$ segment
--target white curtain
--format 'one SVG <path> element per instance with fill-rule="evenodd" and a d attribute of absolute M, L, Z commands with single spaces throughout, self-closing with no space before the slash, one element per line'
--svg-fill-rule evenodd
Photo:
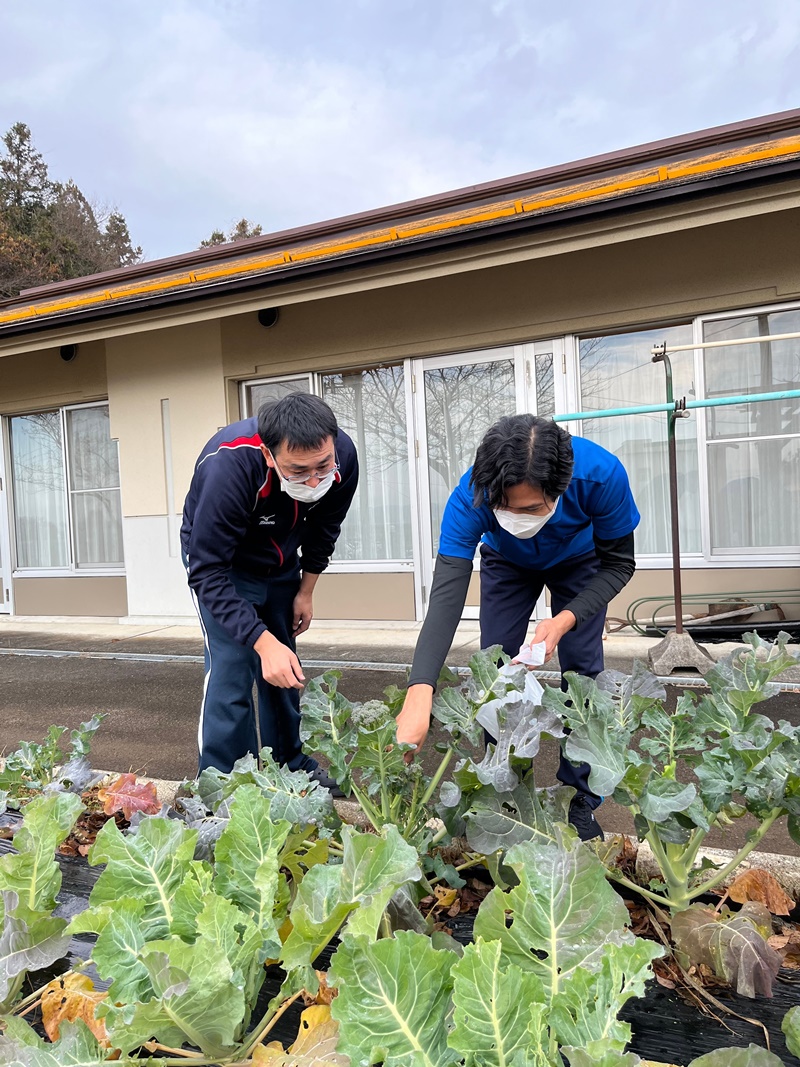
<path fill-rule="evenodd" d="M 109 429 L 109 412 L 106 405 L 67 410 L 67 424 L 70 491 L 76 562 L 77 567 L 120 566 L 123 562 L 122 530 L 117 443 L 111 439 Z"/>
<path fill-rule="evenodd" d="M 404 375 L 403 366 L 392 366 L 348 373 L 327 375 L 322 378 L 322 396 L 336 414 L 339 425 L 354 441 L 358 454 L 360 469 L 359 487 L 342 529 L 335 553 L 335 560 L 363 561 L 368 560 L 411 560 L 412 550 L 408 451 Z"/>
<path fill-rule="evenodd" d="M 17 566 L 24 568 L 55 568 L 68 566 L 69 560 L 62 436 L 60 413 L 56 411 L 11 418 L 11 453 Z"/>
<path fill-rule="evenodd" d="M 707 410 L 707 421 L 712 551 L 761 550 L 796 550 L 800 525 L 800 399 L 726 406 Z M 795 389 L 800 386 L 800 337 L 704 350 L 704 359 L 707 397 L 722 397 Z M 713 341 L 800 332 L 800 311 L 796 310 L 757 314 L 707 321 L 704 325 L 704 340 Z"/>

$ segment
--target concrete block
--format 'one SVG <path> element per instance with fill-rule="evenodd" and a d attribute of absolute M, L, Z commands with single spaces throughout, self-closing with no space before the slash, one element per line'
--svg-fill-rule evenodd
<path fill-rule="evenodd" d="M 648 652 L 648 661 L 650 668 L 656 675 L 667 676 L 677 670 L 696 669 L 702 676 L 715 665 L 715 661 L 705 648 L 697 644 L 689 634 L 670 631 L 665 638 Z"/>

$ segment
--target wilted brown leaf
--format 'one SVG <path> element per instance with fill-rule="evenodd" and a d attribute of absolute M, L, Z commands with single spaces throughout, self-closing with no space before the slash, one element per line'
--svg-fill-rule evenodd
<path fill-rule="evenodd" d="M 314 973 L 316 973 L 319 983 L 319 987 L 317 993 L 312 995 L 307 991 L 303 990 L 302 997 L 304 1004 L 308 1006 L 315 1005 L 329 1005 L 337 994 L 337 990 L 328 985 L 327 972 L 318 970 Z"/>
<path fill-rule="evenodd" d="M 135 773 L 124 773 L 109 785 L 101 787 L 98 792 L 98 797 L 102 803 L 104 812 L 109 816 L 120 810 L 129 821 L 135 811 L 139 811 L 145 814 L 159 814 L 161 806 L 158 800 L 154 783 L 150 782 L 146 783 L 138 782 Z"/>
<path fill-rule="evenodd" d="M 98 1004 L 106 999 L 106 993 L 96 991 L 90 978 L 84 975 L 71 973 L 48 983 L 42 995 L 42 1017 L 44 1028 L 50 1040 L 54 1042 L 58 1040 L 61 1023 L 65 1021 L 73 1022 L 79 1019 L 86 1024 L 103 1047 L 110 1047 L 104 1021 L 95 1018 L 95 1010 Z"/>
<path fill-rule="evenodd" d="M 773 915 L 789 915 L 793 909 L 795 904 L 793 898 L 787 895 L 773 875 L 767 871 L 759 869 L 751 869 L 745 871 L 736 878 L 728 889 L 730 899 L 742 905 L 748 901 L 756 901 L 764 904 Z"/>
<path fill-rule="evenodd" d="M 316 1005 L 306 1009 L 301 1016 L 298 1037 L 286 1053 L 278 1042 L 257 1046 L 252 1057 L 253 1064 L 265 1067 L 350 1067 L 349 1057 L 335 1051 L 338 1038 L 338 1023 L 331 1018 L 330 1007 L 326 1005 Z"/>

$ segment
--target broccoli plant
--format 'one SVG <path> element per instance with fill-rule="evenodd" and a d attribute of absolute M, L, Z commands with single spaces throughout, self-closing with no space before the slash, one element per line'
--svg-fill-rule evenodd
<path fill-rule="evenodd" d="M 79 794 L 100 780 L 102 776 L 92 771 L 88 756 L 92 738 L 105 716 L 97 714 L 76 729 L 69 731 L 69 745 L 65 753 L 62 746 L 68 731 L 67 727 L 54 725 L 50 727 L 42 743 L 23 741 L 17 750 L 5 757 L 0 775 L 0 790 L 7 794 L 6 802 L 9 807 L 18 808 L 40 794 L 67 791 Z"/>
<path fill-rule="evenodd" d="M 788 634 L 783 633 L 770 645 L 753 633 L 744 636 L 748 647 L 723 659 L 705 677 L 710 692 L 699 697 L 691 691 L 681 696 L 672 715 L 664 708 L 665 688 L 639 663 L 630 678 L 610 670 L 595 681 L 568 674 L 569 691 L 548 690 L 544 699 L 571 730 L 564 741 L 565 754 L 575 762 L 587 761 L 592 767 L 588 783 L 599 795 L 610 796 L 633 812 L 638 838 L 647 840 L 660 867 L 662 882 L 654 887 L 635 886 L 613 868 L 609 874 L 673 913 L 687 908 L 691 902 L 722 883 L 758 844 L 777 819 L 787 815 L 789 834 L 800 844 L 800 728 L 756 713 L 754 707 L 780 691 L 773 680 L 800 659 L 787 649 Z M 712 829 L 722 829 L 747 812 L 758 822 L 734 857 L 723 867 L 694 871 L 699 851 Z M 677 777 L 679 760 L 688 770 L 688 782 Z"/>
<path fill-rule="evenodd" d="M 455 684 L 439 688 L 432 713 L 449 737 L 439 747 L 441 759 L 432 776 L 426 775 L 418 762 L 407 757 L 413 746 L 397 743 L 395 715 L 402 703 L 403 693 L 394 687 L 387 691 L 387 700 L 353 704 L 338 690 L 339 673 L 332 671 L 309 683 L 302 704 L 301 736 L 307 751 L 323 754 L 343 791 L 354 796 L 375 828 L 394 823 L 404 839 L 423 853 L 447 837 L 465 834 L 475 853 L 489 854 L 538 835 L 551 840 L 554 819 L 565 822 L 570 790 L 535 791 L 529 769 L 543 733 L 562 736 L 559 718 L 541 705 L 542 688 L 525 666 L 513 665 L 498 646 L 473 655 L 465 679 L 450 675 Z M 431 858 L 437 875 L 444 875 L 453 884 L 461 884 L 439 859 Z M 476 753 L 483 741 L 485 728 L 496 740 L 480 758 Z M 455 757 L 453 781 L 442 782 Z M 435 829 L 431 818 L 437 812 L 445 824 Z M 440 804 L 435 810 L 432 803 L 441 786 Z"/>

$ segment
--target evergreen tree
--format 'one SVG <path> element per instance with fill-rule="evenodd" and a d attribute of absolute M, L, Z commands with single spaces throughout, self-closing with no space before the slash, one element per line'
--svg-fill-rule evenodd
<path fill-rule="evenodd" d="M 229 230 L 227 235 L 221 230 L 215 229 L 207 239 L 201 241 L 200 248 L 214 246 L 256 237 L 262 235 L 262 228 L 260 224 L 254 224 L 244 217 Z"/>
<path fill-rule="evenodd" d="M 80 277 L 134 264 L 142 258 L 142 248 L 133 247 L 125 217 L 116 210 L 102 211 L 90 202 L 71 179 L 64 183 L 51 181 L 46 162 L 34 146 L 30 129 L 19 121 L 1 138 L 5 151 L 0 153 L 0 297 L 14 297 L 23 289 L 70 278 Z"/>

